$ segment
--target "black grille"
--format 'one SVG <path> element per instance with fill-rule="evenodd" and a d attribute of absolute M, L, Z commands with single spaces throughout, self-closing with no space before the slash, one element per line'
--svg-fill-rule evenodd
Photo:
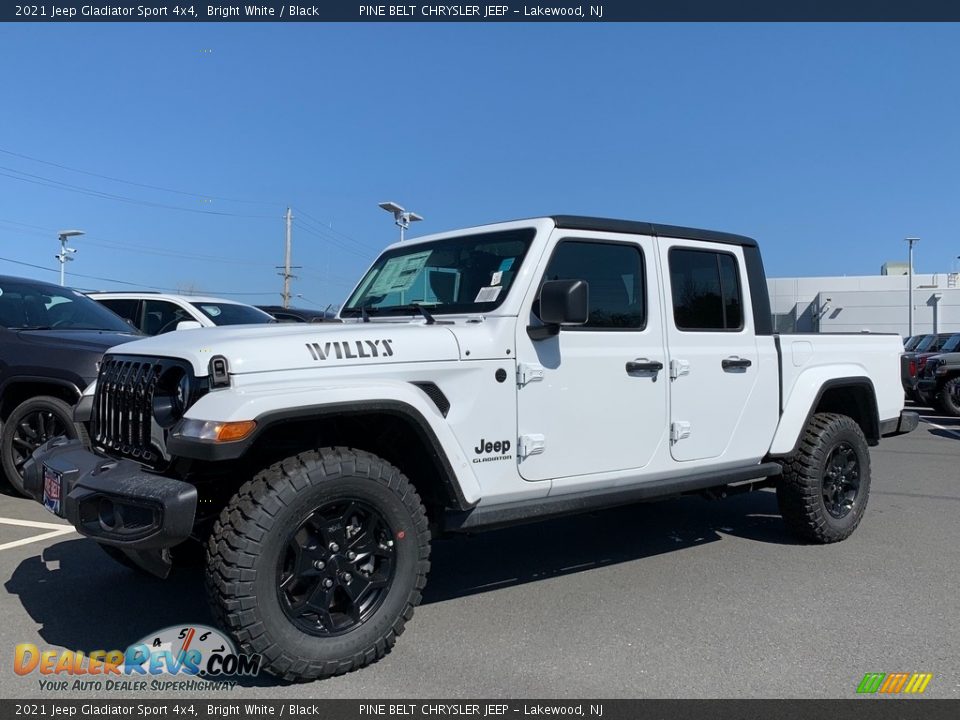
<path fill-rule="evenodd" d="M 163 428 L 159 427 L 154 416 L 154 398 L 162 378 L 169 369 L 177 367 L 189 376 L 194 390 L 192 400 L 196 399 L 197 387 L 188 363 L 168 358 L 107 355 L 102 361 L 94 398 L 91 433 L 94 446 L 112 455 L 130 458 L 152 466 L 158 466 L 166 455 Z"/>

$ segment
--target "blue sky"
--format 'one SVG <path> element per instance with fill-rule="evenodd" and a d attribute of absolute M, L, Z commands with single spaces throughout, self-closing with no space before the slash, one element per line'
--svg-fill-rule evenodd
<path fill-rule="evenodd" d="M 57 229 L 83 228 L 72 272 L 158 287 L 190 287 L 263 303 L 279 301 L 284 208 L 294 206 L 294 264 L 304 266 L 293 286 L 301 305 L 339 303 L 373 256 L 398 233 L 377 203 L 391 199 L 426 216 L 414 234 L 548 213 L 594 214 L 730 230 L 759 238 L 770 276 L 876 274 L 885 260 L 906 258 L 905 235 L 920 235 L 915 264 L 919 272 L 950 271 L 960 248 L 960 25 L 682 24 L 559 25 L 555 24 L 366 24 L 157 25 L 153 24 L 0 25 L 0 257 L 53 268 Z M 54 280 L 56 274 L 0 260 L 0 272 Z M 116 283 L 68 275 L 72 283 L 83 288 L 120 288 Z M 27 158 L 93 173 L 83 174 Z"/>

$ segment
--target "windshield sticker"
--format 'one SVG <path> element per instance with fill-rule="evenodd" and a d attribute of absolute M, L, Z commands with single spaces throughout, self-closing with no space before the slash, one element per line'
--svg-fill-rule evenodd
<path fill-rule="evenodd" d="M 503 259 L 499 267 L 499 272 L 505 272 L 511 269 L 514 262 L 514 258 L 509 257 Z"/>
<path fill-rule="evenodd" d="M 474 301 L 475 303 L 488 302 L 492 302 L 496 301 L 502 289 L 499 285 L 492 287 L 484 287 L 480 289 Z"/>
<path fill-rule="evenodd" d="M 368 295 L 384 295 L 408 290 L 413 284 L 415 280 L 426 264 L 426 263 L 433 250 L 428 250 L 397 258 L 391 258 L 384 265 L 376 280 L 368 291 Z"/>
<path fill-rule="evenodd" d="M 201 309 L 207 314 L 212 317 L 217 317 L 222 313 L 221 308 L 215 305 L 200 305 Z"/>
<path fill-rule="evenodd" d="M 492 273 L 490 284 L 492 286 L 497 286 L 501 284 L 502 277 L 503 273 L 502 271 L 497 271 Z"/>

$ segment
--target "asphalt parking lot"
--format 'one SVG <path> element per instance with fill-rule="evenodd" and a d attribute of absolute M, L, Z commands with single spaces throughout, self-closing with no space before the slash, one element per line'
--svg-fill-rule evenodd
<path fill-rule="evenodd" d="M 851 697 L 865 672 L 933 672 L 925 697 L 957 697 L 960 693 L 960 421 L 928 415 L 914 434 L 886 440 L 873 451 L 873 487 L 865 520 L 850 540 L 831 546 L 798 546 L 784 532 L 772 492 L 753 493 L 715 502 L 692 497 L 657 504 L 634 506 L 475 536 L 437 541 L 425 599 L 393 652 L 375 666 L 324 682 L 287 686 L 263 677 L 218 697 L 310 698 L 735 697 Z M 0 597 L 0 698 L 43 697 L 36 674 L 20 678 L 11 669 L 15 644 L 32 641 L 42 649 L 90 650 L 123 647 L 160 628 L 188 622 L 211 623 L 198 571 L 180 571 L 165 582 L 142 577 L 116 564 L 33 502 L 0 495 L 0 562 L 5 590 Z"/>

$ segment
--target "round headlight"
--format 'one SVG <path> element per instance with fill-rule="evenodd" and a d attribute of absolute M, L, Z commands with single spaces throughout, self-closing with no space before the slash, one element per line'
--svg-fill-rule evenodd
<path fill-rule="evenodd" d="M 162 428 L 169 428 L 182 417 L 189 405 L 191 387 L 189 375 L 180 368 L 171 368 L 161 375 L 154 390 L 153 403 L 153 413 L 156 421 Z"/>

